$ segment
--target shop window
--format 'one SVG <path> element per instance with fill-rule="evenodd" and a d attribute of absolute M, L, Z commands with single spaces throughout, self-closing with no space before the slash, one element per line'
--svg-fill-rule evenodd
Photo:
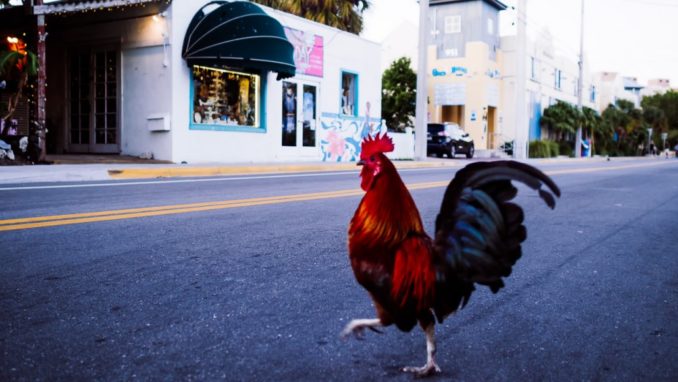
<path fill-rule="evenodd" d="M 260 128 L 260 76 L 221 69 L 198 66 L 193 66 L 193 74 L 192 124 L 207 125 L 216 130 L 221 126 L 226 127 Z"/>
<path fill-rule="evenodd" d="M 341 114 L 344 115 L 357 116 L 357 107 L 356 107 L 358 100 L 358 75 L 353 73 L 346 72 L 342 72 L 341 77 L 341 82 L 342 84 L 340 97 L 341 103 Z"/>

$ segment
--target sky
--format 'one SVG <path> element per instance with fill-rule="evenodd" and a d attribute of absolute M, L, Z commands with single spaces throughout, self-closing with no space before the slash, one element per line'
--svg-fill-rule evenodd
<path fill-rule="evenodd" d="M 584 61 L 591 72 L 608 71 L 617 72 L 625 76 L 636 77 L 642 85 L 650 78 L 670 78 L 672 87 L 678 87 L 678 0 L 584 0 Z M 527 0 L 526 24 L 528 36 L 535 37 L 548 28 L 560 53 L 575 63 L 579 52 L 581 0 Z M 361 36 L 379 42 L 404 21 L 418 25 L 419 4 L 417 0 L 371 0 L 371 5 L 364 15 L 364 30 Z M 510 9 L 500 13 L 500 35 L 516 34 L 517 11 L 510 8 L 517 5 L 518 0 L 502 0 Z"/>

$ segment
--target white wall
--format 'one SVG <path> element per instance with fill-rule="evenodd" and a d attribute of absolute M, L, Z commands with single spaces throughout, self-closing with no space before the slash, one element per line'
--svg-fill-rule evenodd
<path fill-rule="evenodd" d="M 57 30 L 53 38 L 59 39 L 53 46 L 62 50 L 58 55 L 63 61 L 57 65 L 63 66 L 60 71 L 63 77 L 56 79 L 52 77 L 51 82 L 56 84 L 64 100 L 69 98 L 66 93 L 68 73 L 66 51 L 71 48 L 84 47 L 93 48 L 104 47 L 119 48 L 121 53 L 120 74 L 120 112 L 119 116 L 120 132 L 119 147 L 122 154 L 137 155 L 151 151 L 155 157 L 161 159 L 171 159 L 171 137 L 167 134 L 150 134 L 146 127 L 146 116 L 153 113 L 170 113 L 169 95 L 171 90 L 169 70 L 163 66 L 164 55 L 163 50 L 163 33 L 168 28 L 165 20 L 149 16 L 100 24 L 94 23 Z M 65 146 L 68 134 L 65 111 L 50 109 L 50 119 L 64 125 L 61 145 Z M 64 101 L 64 110 L 69 103 Z"/>
<path fill-rule="evenodd" d="M 318 161 L 323 159 L 321 126 L 317 127 L 316 148 L 292 147 L 282 147 L 282 81 L 276 81 L 274 72 L 267 76 L 265 113 L 266 123 L 266 132 L 204 131 L 189 129 L 190 87 L 190 70 L 181 56 L 181 48 L 188 25 L 194 15 L 206 1 L 174 1 L 167 16 L 171 24 L 170 39 L 172 90 L 172 149 L 171 160 L 175 162 L 185 161 L 189 163 L 226 162 Z M 338 113 L 340 106 L 340 71 L 344 69 L 359 74 L 359 118 L 364 119 L 366 101 L 371 103 L 370 116 L 380 121 L 381 109 L 381 78 L 379 64 L 379 45 L 348 33 L 281 12 L 261 7 L 285 26 L 323 36 L 324 58 L 323 78 L 299 75 L 289 80 L 315 82 L 318 86 L 318 125 L 323 113 Z"/>
<path fill-rule="evenodd" d="M 122 70 L 123 74 L 122 95 L 122 135 L 121 150 L 123 154 L 135 156 L 152 154 L 155 159 L 171 160 L 171 150 L 172 140 L 169 132 L 150 132 L 147 127 L 147 118 L 152 115 L 166 115 L 170 120 L 170 126 L 172 125 L 170 104 L 171 82 L 169 69 L 163 66 L 164 54 L 162 45 L 142 48 L 125 49 L 122 54 Z"/>

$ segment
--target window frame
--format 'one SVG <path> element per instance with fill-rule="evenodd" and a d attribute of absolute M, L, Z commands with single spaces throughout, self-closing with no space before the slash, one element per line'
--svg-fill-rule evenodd
<path fill-rule="evenodd" d="M 461 33 L 462 26 L 461 23 L 461 15 L 446 15 L 443 20 L 444 22 L 444 34 L 456 34 Z M 454 25 L 457 28 L 453 28 Z"/>
<path fill-rule="evenodd" d="M 558 90 L 559 90 L 563 89 L 561 87 L 561 70 L 560 70 L 556 68 L 555 70 L 554 77 L 554 88 Z"/>
<path fill-rule="evenodd" d="M 339 84 L 339 101 L 338 103 L 339 115 L 345 117 L 358 117 L 359 113 L 359 73 L 354 71 L 344 69 L 340 69 Z M 345 74 L 352 75 L 354 79 L 353 102 L 353 114 L 347 114 L 343 113 L 342 105 L 344 75 Z"/>
<path fill-rule="evenodd" d="M 211 67 L 203 65 L 193 65 L 190 69 L 189 100 L 189 130 L 204 131 L 225 131 L 238 132 L 267 133 L 266 122 L 266 108 L 267 72 L 250 72 L 240 71 L 229 68 L 223 68 Z M 254 76 L 258 78 L 255 100 L 258 105 L 258 112 L 259 126 L 198 123 L 194 121 L 194 107 L 195 87 L 194 68 L 195 66 L 217 71 L 249 76 Z"/>

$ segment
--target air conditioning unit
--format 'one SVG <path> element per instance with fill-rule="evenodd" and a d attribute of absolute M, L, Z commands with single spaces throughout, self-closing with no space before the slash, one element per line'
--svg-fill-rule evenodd
<path fill-rule="evenodd" d="M 153 132 L 157 132 L 170 131 L 170 119 L 169 115 L 165 114 L 152 114 L 147 116 L 147 127 L 148 131 Z"/>

